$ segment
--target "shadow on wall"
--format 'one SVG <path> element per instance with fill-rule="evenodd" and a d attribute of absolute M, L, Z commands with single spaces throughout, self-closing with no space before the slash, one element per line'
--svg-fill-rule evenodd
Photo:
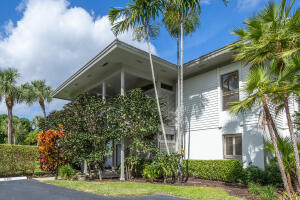
<path fill-rule="evenodd" d="M 223 135 L 230 134 L 235 134 L 242 133 L 242 161 L 244 167 L 248 167 L 252 165 L 260 167 L 263 170 L 265 165 L 264 146 L 264 134 L 265 134 L 262 130 L 258 128 L 258 118 L 253 118 L 250 120 L 251 115 L 248 113 L 243 114 L 231 115 L 233 117 L 229 121 L 224 124 L 222 128 Z M 259 109 L 254 109 L 256 110 L 250 111 L 253 113 L 257 113 Z M 246 117 L 250 117 L 247 120 Z"/>
<path fill-rule="evenodd" d="M 184 128 L 183 126 L 184 132 L 184 150 L 186 153 L 186 133 L 188 136 L 188 143 L 187 147 L 188 153 L 188 160 L 190 157 L 190 144 L 191 124 L 191 118 L 194 117 L 198 120 L 201 116 L 203 113 L 203 111 L 208 102 L 208 98 L 207 100 L 202 93 L 200 94 L 194 95 L 190 97 L 188 99 L 190 103 L 185 103 L 184 106 Z"/>

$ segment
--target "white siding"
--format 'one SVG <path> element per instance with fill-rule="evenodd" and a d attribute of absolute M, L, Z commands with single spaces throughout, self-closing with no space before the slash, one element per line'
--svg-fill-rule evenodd
<path fill-rule="evenodd" d="M 260 109 L 258 108 L 251 111 L 243 115 L 233 115 L 226 111 L 222 111 L 222 95 L 220 85 L 220 75 L 239 70 L 239 83 L 240 89 L 242 88 L 246 79 L 248 73 L 249 67 L 242 67 L 242 63 L 235 63 L 215 69 L 205 73 L 195 76 L 184 81 L 184 96 L 185 118 L 185 144 L 186 158 L 190 149 L 190 159 L 223 159 L 223 135 L 230 134 L 242 134 L 242 141 L 243 163 L 245 167 L 251 164 L 264 168 L 263 136 L 260 130 L 257 129 L 257 122 Z M 245 98 L 245 94 L 240 91 L 240 99 Z"/>
<path fill-rule="evenodd" d="M 204 129 L 217 128 L 219 124 L 218 100 L 217 79 L 216 73 L 218 71 L 214 70 L 209 72 L 192 78 L 184 81 L 184 106 L 185 114 L 184 112 L 185 124 L 185 128 L 186 130 L 190 128 L 191 131 Z"/>

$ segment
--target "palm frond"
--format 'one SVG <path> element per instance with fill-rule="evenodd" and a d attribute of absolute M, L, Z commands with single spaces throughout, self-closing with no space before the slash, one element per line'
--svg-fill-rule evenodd
<path fill-rule="evenodd" d="M 257 98 L 256 95 L 252 95 L 252 96 L 247 97 L 245 100 L 237 102 L 231 102 L 230 105 L 230 113 L 235 114 L 240 113 L 244 113 L 252 109 L 256 102 L 257 102 Z"/>
<path fill-rule="evenodd" d="M 290 14 L 290 12 L 295 2 L 295 0 L 292 0 L 288 7 L 285 9 L 285 18 L 288 18 Z"/>

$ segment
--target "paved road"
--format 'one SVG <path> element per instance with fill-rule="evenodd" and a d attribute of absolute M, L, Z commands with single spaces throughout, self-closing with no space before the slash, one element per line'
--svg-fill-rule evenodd
<path fill-rule="evenodd" d="M 184 200 L 181 198 L 171 197 L 162 195 L 158 195 L 135 197 L 108 197 L 100 196 L 88 193 L 65 188 L 47 184 L 43 183 L 33 180 L 21 180 L 23 181 L 18 181 L 0 182 L 0 200 L 132 200 Z"/>

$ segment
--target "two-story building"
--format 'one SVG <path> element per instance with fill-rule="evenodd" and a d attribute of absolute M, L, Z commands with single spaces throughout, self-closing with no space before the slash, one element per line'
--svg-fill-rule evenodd
<path fill-rule="evenodd" d="M 184 64 L 184 145 L 186 158 L 202 160 L 240 159 L 245 167 L 255 165 L 263 169 L 266 161 L 264 150 L 265 133 L 257 126 L 261 110 L 259 107 L 245 114 L 233 115 L 229 113 L 229 102 L 243 99 L 246 95 L 241 92 L 250 67 L 241 62 L 233 62 L 233 53 L 228 51 L 230 47 L 226 46 Z M 104 98 L 122 93 L 134 88 L 142 88 L 146 94 L 154 95 L 148 53 L 118 40 L 115 40 L 78 71 L 68 79 L 54 91 L 53 96 L 60 99 L 73 100 L 78 95 L 85 92 L 98 95 Z M 167 110 L 171 121 L 166 128 L 169 147 L 172 151 L 177 149 L 176 121 L 177 69 L 176 65 L 154 55 L 153 60 L 157 79 L 159 95 L 167 101 Z M 283 112 L 276 116 L 273 112 L 280 134 L 288 135 L 287 123 Z M 121 144 L 115 144 L 114 154 L 108 164 L 116 166 L 121 162 Z M 298 103 L 291 99 L 290 104 L 291 112 L 298 110 Z M 159 146 L 163 150 L 165 145 L 161 139 Z"/>

